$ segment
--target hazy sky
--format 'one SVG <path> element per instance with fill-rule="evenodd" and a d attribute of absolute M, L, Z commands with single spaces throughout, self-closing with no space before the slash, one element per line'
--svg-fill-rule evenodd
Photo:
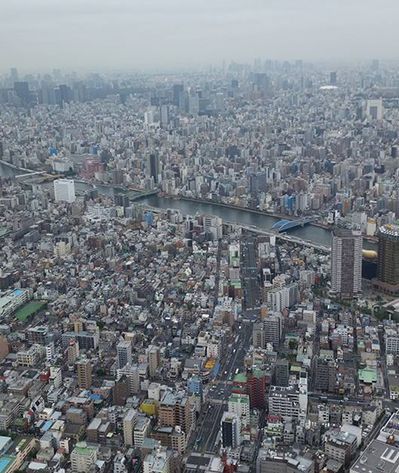
<path fill-rule="evenodd" d="M 79 69 L 119 68 L 128 69 L 155 67 L 181 67 L 194 65 L 219 64 L 224 60 L 251 61 L 256 57 L 266 58 L 324 60 L 385 58 L 398 59 L 397 23 L 399 16 L 399 0 L 0 0 L 0 69 L 5 70 L 12 66 L 25 70 L 50 70 L 55 67 Z"/>

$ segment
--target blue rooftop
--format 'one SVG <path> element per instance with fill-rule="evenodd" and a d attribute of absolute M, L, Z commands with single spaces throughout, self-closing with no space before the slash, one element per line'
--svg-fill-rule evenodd
<path fill-rule="evenodd" d="M 5 473 L 10 465 L 11 464 L 13 463 L 15 459 L 11 457 L 5 456 L 1 457 L 0 458 L 0 473 Z"/>

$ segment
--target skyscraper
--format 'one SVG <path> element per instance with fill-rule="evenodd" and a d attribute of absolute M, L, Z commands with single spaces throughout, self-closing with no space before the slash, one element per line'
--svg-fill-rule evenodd
<path fill-rule="evenodd" d="M 15 82 L 14 85 L 14 89 L 15 93 L 19 99 L 20 99 L 22 104 L 25 105 L 30 103 L 30 93 L 29 86 L 28 82 L 24 81 L 19 81 L 21 82 Z"/>
<path fill-rule="evenodd" d="M 12 83 L 18 81 L 18 77 L 19 77 L 17 68 L 13 67 L 10 70 L 10 76 Z"/>
<path fill-rule="evenodd" d="M 378 255 L 378 270 L 377 268 L 378 285 L 387 292 L 394 293 L 399 292 L 399 225 L 386 225 L 379 228 Z"/>
<path fill-rule="evenodd" d="M 154 184 L 158 183 L 159 171 L 159 157 L 156 153 L 151 153 L 149 156 L 149 170 L 150 178 L 151 176 L 154 180 Z"/>
<path fill-rule="evenodd" d="M 172 91 L 173 93 L 173 104 L 178 107 L 180 107 L 184 99 L 184 85 L 182 84 L 174 84 L 173 87 Z"/>
<path fill-rule="evenodd" d="M 351 298 L 361 292 L 362 247 L 362 238 L 361 231 L 338 227 L 333 231 L 332 238 L 331 269 L 332 279 L 331 286 L 332 292 L 342 298 Z"/>
<path fill-rule="evenodd" d="M 161 127 L 167 127 L 167 126 L 169 123 L 169 106 L 166 104 L 162 104 L 160 107 L 160 123 Z"/>

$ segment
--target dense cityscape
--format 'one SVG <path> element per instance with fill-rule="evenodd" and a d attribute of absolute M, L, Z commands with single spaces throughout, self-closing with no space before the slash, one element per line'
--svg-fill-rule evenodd
<path fill-rule="evenodd" d="M 349 67 L 257 59 L 251 64 L 232 63 L 188 73 L 73 73 L 60 70 L 26 75 L 13 68 L 0 77 L 0 473 L 24 472 L 185 473 L 394 473 L 399 471 L 399 171 L 399 66 L 376 60 Z"/>

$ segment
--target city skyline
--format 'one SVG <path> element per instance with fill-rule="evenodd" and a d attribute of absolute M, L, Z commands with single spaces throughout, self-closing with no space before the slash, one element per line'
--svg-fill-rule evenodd
<path fill-rule="evenodd" d="M 184 69 L 233 61 L 246 62 L 255 57 L 278 59 L 302 59 L 308 61 L 338 61 L 379 59 L 394 60 L 398 58 L 395 48 L 395 19 L 399 13 L 399 5 L 392 0 L 382 0 L 376 10 L 374 2 L 355 0 L 348 4 L 342 1 L 327 4 L 313 0 L 251 1 L 244 5 L 236 0 L 230 1 L 191 3 L 175 0 L 167 2 L 152 0 L 143 4 L 118 0 L 114 2 L 92 1 L 51 2 L 47 0 L 34 0 L 28 3 L 19 0 L 2 5 L 2 17 L 0 21 L 0 42 L 5 45 L 0 63 L 0 72 L 15 66 L 24 70 L 41 70 L 55 67 L 78 70 L 97 69 L 135 70 L 140 69 Z"/>

